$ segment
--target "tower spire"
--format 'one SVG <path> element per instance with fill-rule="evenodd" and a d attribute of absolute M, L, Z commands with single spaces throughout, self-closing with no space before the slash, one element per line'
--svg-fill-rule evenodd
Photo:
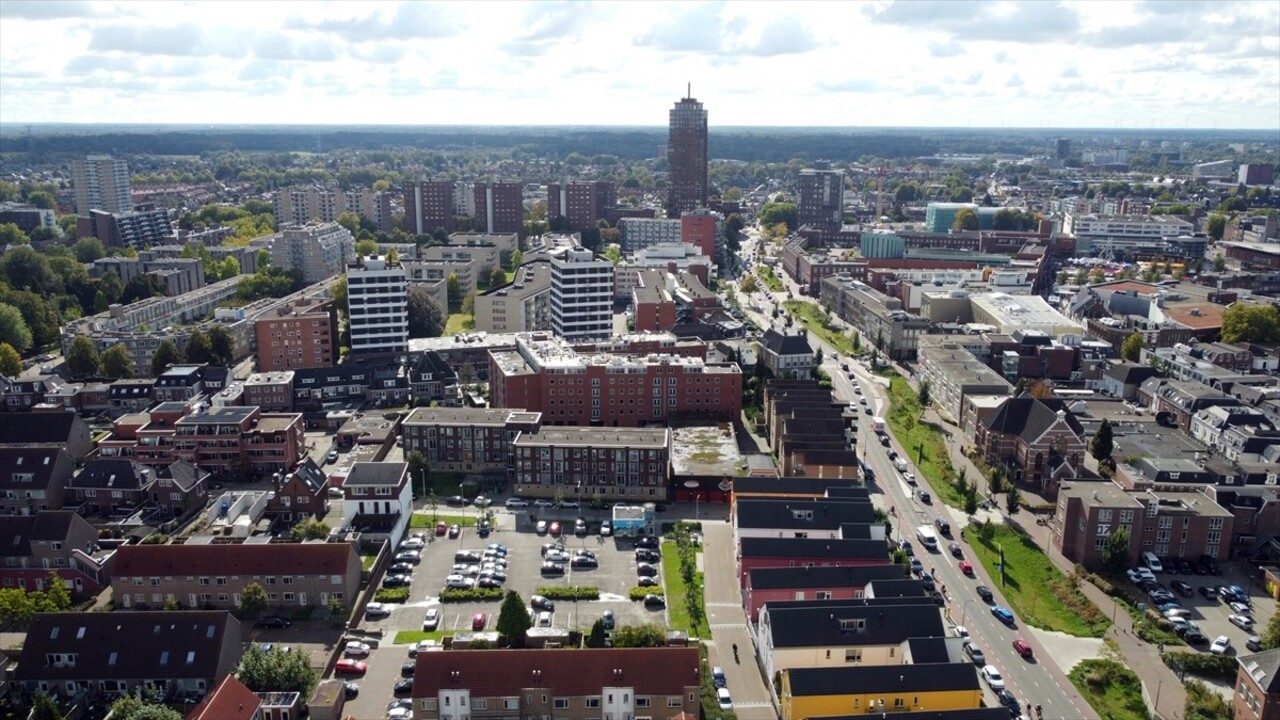
<path fill-rule="evenodd" d="M 691 82 L 690 82 L 688 83 L 687 84 L 687 98 L 691 99 Z"/>

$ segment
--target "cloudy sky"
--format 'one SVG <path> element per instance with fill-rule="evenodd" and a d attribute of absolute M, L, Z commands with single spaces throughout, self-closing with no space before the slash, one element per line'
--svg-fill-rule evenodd
<path fill-rule="evenodd" d="M 290 123 L 393 124 L 658 125 L 690 81 L 714 125 L 1280 128 L 1280 3 L 1272 1 L 1038 2 L 822 2 L 598 3 L 574 2 L 85 2 L 74 0 L 0 0 L 0 122 Z"/>

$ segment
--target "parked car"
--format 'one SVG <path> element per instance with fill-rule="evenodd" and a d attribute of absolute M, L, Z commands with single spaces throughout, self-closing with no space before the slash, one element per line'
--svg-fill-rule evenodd
<path fill-rule="evenodd" d="M 413 572 L 414 566 L 407 562 L 396 562 L 388 567 L 388 572 L 394 574 L 409 574 Z"/>
<path fill-rule="evenodd" d="M 549 611 L 542 611 L 537 614 L 536 621 L 536 625 L 540 627 L 550 627 L 552 623 L 552 613 Z"/>
<path fill-rule="evenodd" d="M 964 642 L 963 649 L 965 654 L 969 656 L 974 663 L 980 667 L 986 664 L 985 655 L 979 647 L 969 642 Z"/>
<path fill-rule="evenodd" d="M 393 694 L 397 696 L 412 694 L 413 678 L 404 678 L 397 681 L 393 688 Z"/>
<path fill-rule="evenodd" d="M 646 594 L 643 600 L 643 603 L 646 608 L 655 609 L 665 608 L 666 605 L 664 596 L 656 594 Z"/>
<path fill-rule="evenodd" d="M 529 507 L 529 503 L 523 499 L 517 498 L 508 498 L 504 504 L 507 509 L 516 509 Z"/>
<path fill-rule="evenodd" d="M 1259 636 L 1250 636 L 1246 641 L 1246 648 L 1255 652 L 1260 652 L 1262 649 L 1261 640 Z"/>
<path fill-rule="evenodd" d="M 459 495 L 451 496 L 446 499 L 446 505 L 453 507 L 464 507 L 469 504 L 468 500 L 463 496 Z"/>
<path fill-rule="evenodd" d="M 562 530 L 561 525 L 558 521 L 554 521 L 549 524 L 548 531 L 552 537 L 560 537 Z"/>
<path fill-rule="evenodd" d="M 1014 621 L 1014 615 L 1009 609 L 998 605 L 991 608 L 992 615 L 1005 624 L 1012 624 Z"/>
<path fill-rule="evenodd" d="M 472 618 L 471 626 L 472 630 L 477 631 L 483 630 L 487 621 L 487 615 L 483 612 L 476 612 Z"/>
<path fill-rule="evenodd" d="M 606 520 L 602 522 L 599 531 L 599 535 L 603 537 L 607 537 L 612 535 L 612 527 L 611 522 Z"/>
<path fill-rule="evenodd" d="M 334 668 L 335 674 L 348 674 L 363 675 L 367 670 L 367 664 L 363 661 L 358 660 L 351 658 L 344 658 L 337 661 Z"/>
<path fill-rule="evenodd" d="M 544 562 L 541 566 L 540 572 L 544 575 L 563 575 L 565 571 L 565 567 L 563 563 L 553 562 Z"/>
<path fill-rule="evenodd" d="M 290 620 L 286 618 L 278 616 L 267 616 L 254 623 L 255 627 L 260 628 L 289 628 L 292 624 Z"/>
<path fill-rule="evenodd" d="M 416 661 L 408 661 L 410 662 L 403 663 L 400 670 L 400 676 L 403 678 L 412 678 L 416 670 Z"/>
<path fill-rule="evenodd" d="M 1226 636 L 1219 636 L 1214 639 L 1210 647 L 1210 653 L 1217 655 L 1226 655 L 1230 650 L 1230 638 Z"/>
<path fill-rule="evenodd" d="M 338 457 L 338 453 L 336 449 L 332 449 L 327 453 L 326 458 L 327 463 L 333 463 L 337 461 Z"/>
<path fill-rule="evenodd" d="M 1005 684 L 1003 678 L 995 666 L 988 664 L 982 667 L 981 673 L 982 677 L 993 691 L 998 691 L 1005 688 Z"/>
<path fill-rule="evenodd" d="M 367 657 L 371 650 L 370 646 L 365 643 L 357 641 L 348 641 L 344 647 L 344 654 L 350 657 Z"/>
<path fill-rule="evenodd" d="M 544 557 L 546 561 L 562 563 L 571 561 L 571 556 L 566 552 L 562 550 L 558 550 L 552 549 Z"/>
<path fill-rule="evenodd" d="M 727 688 L 722 687 L 716 689 L 717 701 L 719 709 L 727 711 L 732 710 L 733 706 L 731 697 Z"/>
<path fill-rule="evenodd" d="M 542 520 L 537 522 L 535 528 L 537 535 L 546 535 L 549 529 L 549 525 L 547 521 Z"/>
<path fill-rule="evenodd" d="M 651 536 L 641 536 L 635 540 L 635 545 L 637 548 L 656 549 L 659 547 L 659 542 L 658 538 Z"/>
<path fill-rule="evenodd" d="M 659 585 L 659 581 L 654 577 L 643 576 L 638 578 L 637 585 L 641 587 L 655 587 Z"/>
<path fill-rule="evenodd" d="M 1012 646 L 1015 652 L 1025 659 L 1031 659 L 1033 656 L 1033 651 L 1030 645 L 1023 639 L 1016 639 L 1012 641 Z"/>
<path fill-rule="evenodd" d="M 637 563 L 637 574 L 641 576 L 652 577 L 658 575 L 658 570 L 655 565 L 648 563 Z"/>
<path fill-rule="evenodd" d="M 1236 601 L 1229 603 L 1229 607 L 1236 613 L 1242 614 L 1246 614 L 1250 612 L 1250 606 L 1244 603 Z"/>
<path fill-rule="evenodd" d="M 713 684 L 715 688 L 721 688 L 726 687 L 727 681 L 723 667 L 716 666 L 712 668 Z"/>
<path fill-rule="evenodd" d="M 448 531 L 448 525 L 443 521 L 438 521 L 435 527 L 435 536 L 445 536 Z"/>
<path fill-rule="evenodd" d="M 398 550 L 422 550 L 425 546 L 425 542 L 421 539 L 412 537 L 401 542 Z"/>
<path fill-rule="evenodd" d="M 588 533 L 588 526 L 584 518 L 579 518 L 575 521 L 574 530 L 574 535 L 578 537 L 585 537 Z"/>
<path fill-rule="evenodd" d="M 1254 623 L 1253 619 L 1247 615 L 1239 614 L 1233 614 L 1228 616 L 1229 622 L 1246 631 L 1250 631 L 1253 629 Z"/>
<path fill-rule="evenodd" d="M 485 549 L 485 553 L 493 552 L 494 553 L 505 557 L 509 553 L 509 549 L 505 545 L 498 543 L 489 543 Z"/>
<path fill-rule="evenodd" d="M 550 508 L 554 507 L 554 503 L 548 499 L 539 498 L 534 500 L 533 505 L 539 508 Z"/>
<path fill-rule="evenodd" d="M 541 595 L 534 595 L 530 597 L 530 605 L 536 610 L 545 610 L 554 611 L 555 607 L 555 603 L 551 600 Z"/>
<path fill-rule="evenodd" d="M 1199 594 L 1207 600 L 1213 601 L 1217 601 L 1217 596 L 1213 587 L 1209 586 L 1200 586 L 1198 589 Z"/>
<path fill-rule="evenodd" d="M 406 562 L 416 565 L 420 563 L 421 559 L 421 553 L 418 551 L 403 551 L 395 554 L 393 560 L 397 562 Z"/>
<path fill-rule="evenodd" d="M 460 537 L 461 531 L 461 527 L 457 524 L 453 524 L 449 526 L 447 536 L 448 538 L 453 539 Z"/>
<path fill-rule="evenodd" d="M 349 700 L 358 696 L 361 687 L 356 683 L 351 681 L 347 681 L 343 683 L 344 697 Z"/>
<path fill-rule="evenodd" d="M 1190 584 L 1180 580 L 1175 580 L 1170 583 L 1172 589 L 1185 597 L 1192 597 L 1194 594 L 1194 590 Z"/>
<path fill-rule="evenodd" d="M 371 602 L 366 605 L 365 610 L 366 617 L 384 617 L 391 615 L 391 605 L 384 603 Z"/>
<path fill-rule="evenodd" d="M 440 610 L 436 608 L 430 608 L 425 613 L 422 625 L 422 631 L 427 632 L 438 630 L 440 624 L 441 616 Z"/>
<path fill-rule="evenodd" d="M 382 585 L 387 588 L 407 587 L 411 585 L 411 578 L 409 575 L 399 574 L 394 575 L 390 575 L 384 578 Z"/>
<path fill-rule="evenodd" d="M 468 589 L 475 587 L 475 580 L 457 573 L 446 576 L 445 583 L 445 588 Z"/>
<path fill-rule="evenodd" d="M 570 563 L 571 567 L 577 569 L 582 569 L 597 568 L 598 566 L 597 558 L 584 556 L 574 556 Z"/>
<path fill-rule="evenodd" d="M 660 562 L 661 556 L 658 551 L 645 548 L 640 548 L 635 551 L 635 557 L 638 562 Z"/>

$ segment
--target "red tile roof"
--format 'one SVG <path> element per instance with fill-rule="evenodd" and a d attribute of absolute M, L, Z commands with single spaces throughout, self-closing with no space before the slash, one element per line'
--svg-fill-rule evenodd
<path fill-rule="evenodd" d="M 685 688 L 699 685 L 699 654 L 697 648 L 688 647 L 646 648 L 453 651 L 418 654 L 413 686 L 413 698 L 435 698 L 441 689 L 467 688 L 472 697 L 499 697 L 519 695 L 524 688 L 541 688 L 558 697 L 575 697 L 599 695 L 602 688 L 608 686 L 632 687 L 636 696 L 683 695 Z"/>
<path fill-rule="evenodd" d="M 260 705 L 260 700 L 256 694 L 250 690 L 233 676 L 227 676 L 194 710 L 186 716 L 185 720 L 251 720 Z"/>
<path fill-rule="evenodd" d="M 268 544 L 199 544 L 133 545 L 120 548 L 115 555 L 111 572 L 114 577 L 141 576 L 246 575 L 345 575 L 355 552 L 350 543 L 272 543 Z"/>

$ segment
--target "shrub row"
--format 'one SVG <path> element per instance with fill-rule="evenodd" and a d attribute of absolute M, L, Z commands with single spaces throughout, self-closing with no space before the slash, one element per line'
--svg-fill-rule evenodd
<path fill-rule="evenodd" d="M 374 598 L 375 602 L 390 603 L 404 603 L 408 601 L 410 594 L 409 588 L 381 588 L 376 591 Z"/>
<path fill-rule="evenodd" d="M 592 586 L 572 586 L 568 587 L 552 586 L 545 586 L 537 589 L 536 593 L 552 600 L 598 600 L 600 595 L 599 587 Z"/>
<path fill-rule="evenodd" d="M 650 587 L 637 586 L 629 589 L 629 598 L 633 601 L 642 601 L 646 595 L 653 594 L 661 596 L 665 595 L 663 588 L 654 586 Z"/>
<path fill-rule="evenodd" d="M 1232 679 L 1237 675 L 1238 663 L 1235 657 L 1225 655 L 1221 656 L 1204 653 L 1184 652 L 1166 652 L 1163 656 L 1164 663 L 1176 671 L 1184 671 L 1193 674 L 1221 679 Z"/>
<path fill-rule="evenodd" d="M 477 587 L 472 589 L 454 588 L 446 588 L 441 595 L 441 601 L 447 603 L 478 601 L 494 601 L 501 600 L 504 596 L 503 590 L 499 588 L 483 588 Z"/>

